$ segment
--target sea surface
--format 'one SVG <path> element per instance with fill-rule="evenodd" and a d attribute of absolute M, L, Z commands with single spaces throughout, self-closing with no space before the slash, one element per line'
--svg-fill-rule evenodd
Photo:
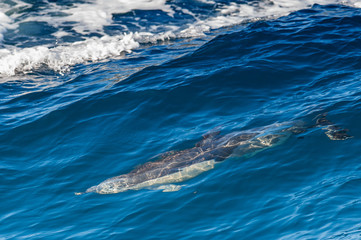
<path fill-rule="evenodd" d="M 361 1 L 301 0 L 79 0 L 1 0 L 0 8 L 0 239 L 268 239 L 361 239 Z M 74 194 L 111 177 L 126 173 L 160 153 L 189 148 L 202 139 L 202 135 L 215 128 L 221 129 L 221 134 L 299 119 L 313 126 L 318 115 L 327 113 L 329 121 L 349 130 L 353 138 L 342 141 L 331 141 L 320 127 L 290 137 L 284 144 L 263 151 L 251 157 L 233 156 L 213 169 L 185 182 L 179 191 L 167 192 L 146 189 L 107 195 L 91 193 L 78 196 Z"/>

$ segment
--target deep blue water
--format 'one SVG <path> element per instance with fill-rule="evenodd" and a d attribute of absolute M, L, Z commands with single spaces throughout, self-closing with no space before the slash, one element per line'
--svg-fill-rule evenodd
<path fill-rule="evenodd" d="M 129 53 L 89 62 L 70 64 L 66 72 L 49 67 L 49 58 L 27 70 L 18 67 L 15 74 L 1 75 L 0 80 L 0 218 L 0 239 L 361 239 L 361 140 L 361 114 L 361 9 L 337 4 L 321 5 L 315 4 L 311 7 L 290 12 L 287 16 L 252 21 L 208 31 L 204 36 L 184 37 L 174 36 L 166 41 L 143 43 Z M 87 194 L 79 196 L 73 195 L 110 177 L 126 173 L 160 153 L 192 147 L 209 130 L 220 125 L 223 133 L 247 129 L 290 120 L 302 120 L 311 124 L 317 115 L 327 112 L 330 120 L 348 129 L 353 138 L 343 141 L 330 141 L 319 127 L 298 136 L 293 136 L 283 144 L 263 151 L 250 158 L 232 157 L 214 169 L 183 183 L 184 187 L 175 193 L 150 190 L 129 191 L 112 195 Z M 56 29 L 39 20 L 38 28 L 28 27 L 26 33 L 20 28 L 37 22 L 20 23 L 19 28 L 4 31 L 3 50 L 17 46 L 16 51 L 51 43 Z M 152 19 L 154 24 L 173 21 L 181 25 L 191 20 L 176 14 L 172 17 L 159 10 L 138 10 L 113 16 L 114 24 L 104 29 L 116 31 L 117 21 L 129 28 L 138 26 L 127 22 L 141 21 L 136 16 Z M 200 14 L 211 14 L 212 7 L 200 2 L 186 9 Z M 16 21 L 20 21 L 26 14 L 41 13 L 42 3 L 35 2 L 32 6 L 23 10 Z M 61 38 L 63 42 L 72 42 L 90 36 L 77 33 L 64 24 L 63 29 L 69 28 L 70 36 Z M 186 6 L 193 1 L 176 1 L 176 6 Z"/>

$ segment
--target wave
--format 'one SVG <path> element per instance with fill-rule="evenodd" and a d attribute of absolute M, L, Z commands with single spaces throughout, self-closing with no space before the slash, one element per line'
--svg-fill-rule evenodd
<path fill-rule="evenodd" d="M 72 65 L 99 61 L 129 53 L 141 45 L 150 43 L 155 44 L 160 41 L 183 38 L 203 37 L 212 30 L 261 20 L 277 18 L 298 10 L 312 7 L 313 4 L 328 4 L 337 3 L 349 5 L 355 7 L 361 7 L 356 1 L 321 0 L 317 1 L 303 1 L 295 0 L 291 1 L 279 0 L 252 1 L 245 3 L 236 3 L 222 4 L 211 1 L 198 1 L 204 5 L 213 5 L 215 10 L 200 11 L 188 9 L 162 0 L 147 1 L 143 0 L 132 1 L 118 0 L 111 1 L 95 0 L 87 3 L 78 3 L 70 5 L 60 5 L 53 3 L 38 8 L 42 13 L 29 13 L 25 15 L 15 11 L 7 15 L 0 12 L 0 41 L 4 36 L 4 32 L 10 28 L 14 29 L 23 23 L 31 21 L 36 22 L 44 22 L 58 30 L 51 34 L 55 39 L 54 44 L 48 43 L 43 45 L 40 39 L 37 46 L 25 47 L 10 45 L 6 45 L 6 48 L 0 49 L 0 76 L 9 76 L 19 74 L 25 74 L 45 67 L 56 72 L 63 73 L 69 70 Z M 117 23 L 114 19 L 114 14 L 125 13 L 135 10 L 159 10 L 169 16 L 147 25 L 141 25 L 142 19 L 132 15 L 129 24 Z M 113 35 L 104 31 L 110 25 L 114 25 L 118 28 L 123 27 L 122 32 Z M 58 40 L 67 36 L 79 34 L 81 41 L 69 42 Z M 130 27 L 138 24 L 138 31 L 129 31 Z M 34 5 L 23 5 L 22 9 L 34 7 Z M 64 31 L 70 24 L 71 30 Z M 187 17 L 190 17 L 186 22 L 182 21 Z M 174 16 L 179 13 L 182 18 Z M 20 2 L 14 7 L 19 8 Z M 90 34 L 96 33 L 97 37 Z M 154 21 L 152 17 L 148 21 Z"/>

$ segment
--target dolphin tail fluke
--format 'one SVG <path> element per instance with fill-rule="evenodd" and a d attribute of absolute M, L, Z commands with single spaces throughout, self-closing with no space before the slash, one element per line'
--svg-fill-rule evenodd
<path fill-rule="evenodd" d="M 348 131 L 350 130 L 342 128 L 339 126 L 335 124 L 326 118 L 327 114 L 327 111 L 326 113 L 320 114 L 316 117 L 316 122 L 315 127 L 322 127 L 323 130 L 325 130 L 325 133 L 328 138 L 332 140 L 344 140 L 354 137 L 350 135 L 349 136 Z"/>

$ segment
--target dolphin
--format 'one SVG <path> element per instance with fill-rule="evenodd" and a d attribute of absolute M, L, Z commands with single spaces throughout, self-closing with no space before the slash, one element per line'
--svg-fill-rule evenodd
<path fill-rule="evenodd" d="M 93 192 L 100 194 L 112 194 L 132 190 L 147 189 L 162 190 L 165 192 L 177 191 L 183 186 L 174 184 L 179 183 L 195 177 L 204 172 L 211 170 L 218 164 L 233 155 L 238 156 L 250 157 L 259 152 L 282 143 L 293 134 L 299 134 L 305 132 L 309 127 L 305 127 L 303 122 L 298 121 L 294 122 L 289 122 L 277 123 L 262 127 L 243 131 L 232 132 L 225 135 L 220 135 L 220 131 L 214 130 L 204 135 L 202 140 L 197 143 L 191 148 L 179 151 L 172 151 L 162 154 L 158 160 L 146 162 L 128 173 L 107 179 L 99 184 L 89 188 L 84 192 L 77 192 L 76 195 Z M 347 130 L 342 129 L 326 119 L 325 115 L 321 115 L 312 127 L 320 127 L 326 130 L 326 135 L 333 140 L 344 140 L 351 137 L 347 134 Z"/>

